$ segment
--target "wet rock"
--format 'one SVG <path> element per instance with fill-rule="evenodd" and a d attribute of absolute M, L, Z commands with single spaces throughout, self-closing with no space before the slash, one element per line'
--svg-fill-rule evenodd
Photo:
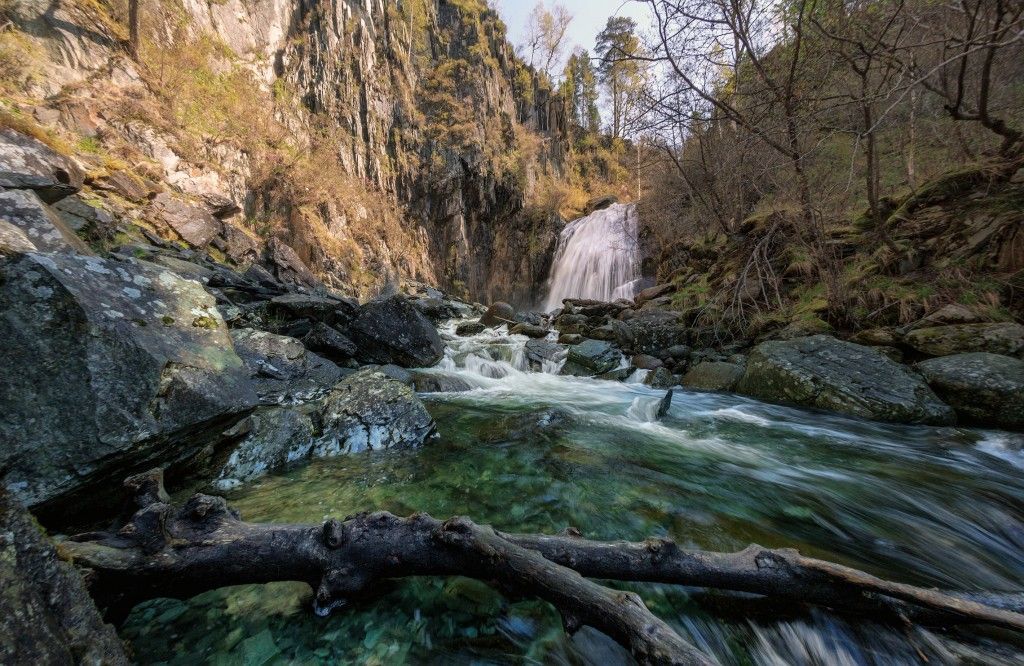
<path fill-rule="evenodd" d="M 8 128 L 0 128 L 0 188 L 34 190 L 41 200 L 46 203 L 52 203 L 81 189 L 83 182 L 83 172 L 72 160 L 61 155 L 37 140 Z"/>
<path fill-rule="evenodd" d="M 666 416 L 671 406 L 674 391 L 670 388 L 666 393 L 659 403 L 656 412 L 656 418 L 660 420 Z"/>
<path fill-rule="evenodd" d="M 83 254 L 93 254 L 85 244 L 64 221 L 31 190 L 15 190 L 0 190 L 0 219 L 19 229 L 39 252 L 73 252 Z"/>
<path fill-rule="evenodd" d="M 631 364 L 633 368 L 653 370 L 664 365 L 664 364 L 660 359 L 650 355 L 642 354 L 636 354 L 631 359 Z"/>
<path fill-rule="evenodd" d="M 538 339 L 545 338 L 548 334 L 549 330 L 542 326 L 523 323 L 518 323 L 510 329 L 510 333 L 524 335 L 531 338 Z"/>
<path fill-rule="evenodd" d="M 344 364 L 357 356 L 358 350 L 354 342 L 334 328 L 322 322 L 317 322 L 303 339 L 303 343 L 306 348 L 321 355 L 331 361 L 338 364 Z"/>
<path fill-rule="evenodd" d="M 272 470 L 295 462 L 369 450 L 414 447 L 423 443 L 434 431 L 433 420 L 411 388 L 372 369 L 366 369 L 348 376 L 319 401 L 294 407 L 262 408 L 252 415 L 248 435 L 232 452 L 221 470 L 215 486 L 228 489 L 261 476 Z"/>
<path fill-rule="evenodd" d="M 504 324 L 510 324 L 515 322 L 515 311 L 513 307 L 507 303 L 499 301 L 490 305 L 485 313 L 479 321 L 488 327 L 495 327 Z"/>
<path fill-rule="evenodd" d="M 614 204 L 618 203 L 618 198 L 614 195 L 604 195 L 591 198 L 586 202 L 584 212 L 585 215 L 589 215 L 595 211 L 607 208 Z"/>
<path fill-rule="evenodd" d="M 1016 430 L 1024 429 L 1024 361 L 1007 356 L 982 352 L 975 352 L 945 356 L 927 360 L 917 364 L 917 369 L 922 373 L 929 385 L 940 398 L 952 406 L 963 421 Z"/>
<path fill-rule="evenodd" d="M 360 360 L 371 363 L 392 363 L 404 367 L 428 367 L 437 363 L 443 356 L 443 343 L 434 325 L 421 313 L 412 306 L 404 296 L 396 294 L 387 298 L 368 302 L 360 307 L 349 327 L 349 335 L 358 346 Z"/>
<path fill-rule="evenodd" d="M 953 411 L 937 397 L 920 376 L 872 348 L 841 341 L 829 336 L 819 335 L 787 341 L 773 341 L 760 344 L 750 353 L 744 375 L 736 386 L 737 392 L 766 401 L 812 407 L 883 421 L 913 423 L 948 424 L 954 421 Z"/>
<path fill-rule="evenodd" d="M 455 330 L 456 335 L 466 337 L 476 335 L 483 332 L 487 327 L 479 321 L 471 321 L 467 322 L 463 322 L 458 325 Z"/>
<path fill-rule="evenodd" d="M 414 387 L 417 392 L 423 393 L 452 392 L 462 392 L 471 390 L 473 388 L 471 384 L 459 377 L 452 375 L 433 373 L 414 373 Z"/>
<path fill-rule="evenodd" d="M 602 326 L 595 327 L 586 332 L 586 336 L 595 340 L 616 341 L 617 337 L 616 332 L 612 325 L 604 325 Z"/>
<path fill-rule="evenodd" d="M 618 350 L 608 342 L 589 339 L 579 344 L 570 346 L 566 362 L 562 369 L 560 374 L 578 376 L 592 376 L 607 372 L 619 366 L 621 355 Z"/>
<path fill-rule="evenodd" d="M 978 323 L 930 327 L 913 330 L 904 337 L 904 343 L 919 352 L 932 356 L 943 356 L 971 352 L 985 352 L 1013 356 L 1024 355 L 1024 326 L 1010 321 L 1000 323 Z"/>
<path fill-rule="evenodd" d="M 230 332 L 237 353 L 254 383 L 262 404 L 291 404 L 316 399 L 327 393 L 344 374 L 337 365 L 310 351 L 298 339 L 249 328 L 236 328 Z"/>
<path fill-rule="evenodd" d="M 222 223 L 204 210 L 174 197 L 165 192 L 156 195 L 151 202 L 152 209 L 151 214 L 155 220 L 166 225 L 185 241 L 194 247 L 205 248 L 222 231 Z"/>
<path fill-rule="evenodd" d="M 562 344 L 569 345 L 573 345 L 581 343 L 585 339 L 582 335 L 574 333 L 562 333 L 558 338 L 558 342 Z"/>
<path fill-rule="evenodd" d="M 408 386 L 413 386 L 415 382 L 413 374 L 404 368 L 391 364 L 376 366 L 373 369 L 389 378 L 402 383 Z"/>
<path fill-rule="evenodd" d="M 102 664 L 106 666 L 127 666 L 130 662 L 112 626 L 105 624 L 77 570 L 59 558 L 53 545 L 30 515 L 0 487 L 0 664 Z"/>
<path fill-rule="evenodd" d="M 705 361 L 694 366 L 683 376 L 681 383 L 684 387 L 704 391 L 732 391 L 744 373 L 744 367 L 733 363 L 723 362 Z"/>
<path fill-rule="evenodd" d="M 225 425 L 254 408 L 258 400 L 212 297 L 195 282 L 182 279 L 156 265 L 135 261 L 122 262 L 72 254 L 29 255 L 0 263 L 0 365 L 3 369 L 4 417 L 0 419 L 0 468 L 11 466 L 5 481 L 15 495 L 38 511 L 70 520 L 76 510 L 99 512 L 121 502 L 120 481 L 128 475 L 154 466 L 181 463 L 218 438 Z"/>
<path fill-rule="evenodd" d="M 524 311 L 520 312 L 516 312 L 514 318 L 517 322 L 531 325 L 544 327 L 548 320 L 547 316 L 542 313 L 531 311 Z"/>
<path fill-rule="evenodd" d="M 542 339 L 532 339 L 527 341 L 524 347 L 524 353 L 533 371 L 541 371 L 545 364 L 554 364 L 564 358 L 567 352 L 565 347 L 561 344 Z"/>
<path fill-rule="evenodd" d="M 632 375 L 634 369 L 628 368 L 615 368 L 615 369 L 596 375 L 594 378 L 611 381 L 624 381 Z"/>
<path fill-rule="evenodd" d="M 654 388 L 669 388 L 674 386 L 678 383 L 675 376 L 667 368 L 659 367 L 649 372 L 643 381 L 643 383 Z"/>

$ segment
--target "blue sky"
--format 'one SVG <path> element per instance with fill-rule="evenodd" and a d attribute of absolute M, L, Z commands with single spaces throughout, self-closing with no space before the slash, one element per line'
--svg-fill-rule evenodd
<path fill-rule="evenodd" d="M 638 3 L 627 0 L 562 0 L 558 3 L 566 7 L 574 18 L 567 33 L 571 42 L 565 53 L 571 52 L 574 44 L 593 51 L 595 37 L 604 26 L 609 16 L 616 15 L 630 16 L 636 19 L 642 33 L 648 22 L 646 8 Z M 536 4 L 536 0 L 492 0 L 493 5 L 498 9 L 509 29 L 509 37 L 513 44 L 519 44 L 528 15 Z M 546 5 L 552 7 L 552 0 L 547 0 Z"/>

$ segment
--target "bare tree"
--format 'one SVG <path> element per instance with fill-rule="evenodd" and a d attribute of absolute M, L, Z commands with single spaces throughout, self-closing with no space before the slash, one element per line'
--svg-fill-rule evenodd
<path fill-rule="evenodd" d="M 573 17 L 563 5 L 553 4 L 549 10 L 543 2 L 538 2 L 528 16 L 523 42 L 520 46 L 520 56 L 532 67 L 546 74 L 552 81 L 555 73 L 559 70 L 567 42 L 566 34 Z"/>

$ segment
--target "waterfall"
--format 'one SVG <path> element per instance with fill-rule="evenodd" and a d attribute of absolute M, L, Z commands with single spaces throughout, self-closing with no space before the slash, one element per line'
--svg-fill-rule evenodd
<path fill-rule="evenodd" d="M 614 204 L 570 223 L 561 232 L 555 255 L 551 274 L 549 295 L 543 309 L 549 311 L 560 307 L 564 298 L 584 298 L 607 301 L 623 298 L 633 298 L 640 281 L 637 241 L 638 217 L 635 204 Z"/>

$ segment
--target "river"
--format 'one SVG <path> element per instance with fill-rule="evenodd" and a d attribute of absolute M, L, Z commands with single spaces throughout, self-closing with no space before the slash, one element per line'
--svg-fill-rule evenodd
<path fill-rule="evenodd" d="M 416 451 L 374 452 L 316 461 L 267 476 L 229 495 L 230 502 L 250 521 L 317 522 L 329 517 L 383 509 L 402 515 L 424 510 L 439 518 L 461 513 L 508 531 L 556 532 L 573 525 L 591 539 L 670 537 L 686 547 L 736 551 L 752 542 L 771 547 L 789 547 L 904 582 L 957 590 L 1024 591 L 1024 436 L 993 431 L 890 425 L 760 403 L 737 396 L 678 391 L 664 420 L 650 421 L 663 392 L 638 384 L 558 376 L 555 363 L 542 372 L 530 372 L 522 351 L 526 338 L 493 331 L 458 339 L 448 324 L 446 357 L 434 371 L 457 375 L 475 386 L 470 392 L 423 395 L 438 427 L 438 438 Z M 156 600 L 137 607 L 122 630 L 141 663 L 208 664 L 430 663 L 447 664 L 630 664 L 622 649 L 589 629 L 567 638 L 554 608 L 536 600 L 507 598 L 474 580 L 429 578 L 395 582 L 372 600 L 319 619 L 310 611 L 311 591 L 302 583 L 236 587 L 206 593 L 187 601 Z M 755 599 L 664 585 L 635 585 L 649 606 L 688 639 L 724 664 L 1024 664 L 1024 640 L 981 630 L 942 631 L 891 626 Z"/>

